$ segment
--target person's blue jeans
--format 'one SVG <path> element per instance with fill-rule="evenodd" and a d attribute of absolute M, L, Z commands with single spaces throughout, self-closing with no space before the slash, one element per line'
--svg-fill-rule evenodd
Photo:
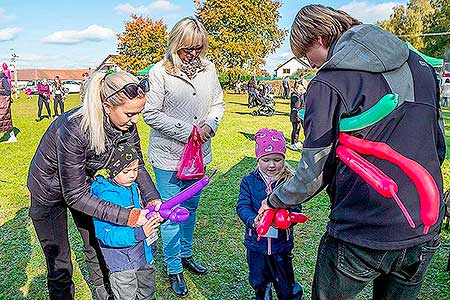
<path fill-rule="evenodd" d="M 369 282 L 373 282 L 373 300 L 411 300 L 416 299 L 433 256 L 440 244 L 440 239 L 438 235 L 431 240 L 409 248 L 396 250 L 377 250 L 361 247 L 335 238 L 326 232 L 320 241 L 312 289 L 312 300 L 328 300 L 332 299 L 339 300 L 353 299 Z"/>
<path fill-rule="evenodd" d="M 175 223 L 168 220 L 161 225 L 160 229 L 163 246 L 164 260 L 167 266 L 168 274 L 176 274 L 183 271 L 181 258 L 192 256 L 193 240 L 194 229 L 196 220 L 196 212 L 199 202 L 201 191 L 180 205 L 184 207 L 189 211 L 190 215 L 187 221 L 183 223 Z M 156 181 L 156 186 L 163 202 L 173 196 L 190 186 L 198 180 L 181 180 L 176 177 L 176 171 L 168 171 L 153 167 Z"/>

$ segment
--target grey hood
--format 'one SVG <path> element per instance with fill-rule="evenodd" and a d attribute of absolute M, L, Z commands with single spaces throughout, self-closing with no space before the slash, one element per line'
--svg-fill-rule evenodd
<path fill-rule="evenodd" d="M 409 56 L 409 51 L 406 43 L 391 33 L 387 32 L 376 26 L 364 24 L 355 26 L 345 32 L 337 41 L 333 48 L 330 48 L 331 56 L 320 69 L 343 69 L 363 71 L 378 73 L 390 71 L 398 68 L 406 62 Z"/>

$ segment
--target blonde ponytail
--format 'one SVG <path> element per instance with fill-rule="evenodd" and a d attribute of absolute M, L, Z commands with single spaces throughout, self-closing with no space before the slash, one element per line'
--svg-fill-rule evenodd
<path fill-rule="evenodd" d="M 122 93 L 113 94 L 128 83 L 136 83 L 138 82 L 137 78 L 130 74 L 125 72 L 121 72 L 105 75 L 105 73 L 95 72 L 90 77 L 86 84 L 86 92 L 82 107 L 72 115 L 69 119 L 81 117 L 80 126 L 81 124 L 81 131 L 88 135 L 90 149 L 95 151 L 96 154 L 102 154 L 106 149 L 105 145 L 104 116 L 103 103 L 109 94 L 114 96 L 108 98 L 107 102 L 113 106 L 117 106 L 122 104 L 124 100 Z"/>

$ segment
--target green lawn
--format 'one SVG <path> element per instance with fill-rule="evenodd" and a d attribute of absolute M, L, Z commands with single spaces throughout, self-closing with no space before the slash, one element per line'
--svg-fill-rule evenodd
<path fill-rule="evenodd" d="M 219 173 L 204 193 L 199 208 L 197 229 L 195 233 L 195 257 L 209 268 L 209 274 L 201 277 L 184 273 L 189 286 L 191 296 L 186 299 L 251 299 L 252 291 L 248 283 L 245 249 L 242 243 L 243 227 L 235 212 L 236 201 L 241 177 L 255 167 L 254 145 L 250 138 L 260 127 L 272 127 L 283 131 L 288 138 L 290 133 L 290 125 L 288 116 L 289 104 L 286 100 L 276 99 L 277 114 L 272 117 L 252 117 L 246 105 L 246 96 L 230 95 L 225 96 L 227 104 L 225 116 L 218 133 L 214 140 L 214 158 L 210 169 L 217 168 Z M 26 177 L 29 163 L 41 137 L 50 122 L 46 119 L 38 123 L 34 119 L 36 115 L 36 95 L 31 101 L 23 97 L 13 103 L 14 126 L 21 130 L 18 136 L 19 142 L 14 144 L 0 143 L 0 299 L 47 299 L 46 288 L 46 270 L 44 257 L 28 215 L 29 195 L 26 186 Z M 318 242 L 324 230 L 328 214 L 328 197 L 323 193 L 313 200 L 304 205 L 304 211 L 310 218 L 310 222 L 296 226 L 296 240 L 294 260 L 296 279 L 302 283 L 306 294 L 305 300 L 309 298 Z M 442 246 L 435 256 L 420 295 L 419 299 L 450 300 L 450 274 L 444 272 L 450 250 L 450 230 L 442 229 Z M 70 235 L 75 273 L 76 299 L 91 299 L 91 292 L 86 281 L 87 273 L 82 250 L 81 240 L 72 221 L 70 221 Z M 176 299 L 168 289 L 168 281 L 161 258 L 161 245 L 158 241 L 159 250 L 156 260 L 159 271 L 157 277 L 157 299 Z M 147 149 L 149 128 L 140 120 L 139 127 L 143 149 Z M 450 150 L 443 168 L 446 189 L 450 187 Z M 78 95 L 71 95 L 66 102 L 67 109 L 79 104 Z M 299 152 L 288 151 L 287 158 L 295 165 L 299 158 Z M 365 289 L 358 299 L 370 299 L 369 289 Z M 450 110 L 446 110 L 444 115 L 450 125 Z M 450 127 L 446 132 L 450 137 Z"/>

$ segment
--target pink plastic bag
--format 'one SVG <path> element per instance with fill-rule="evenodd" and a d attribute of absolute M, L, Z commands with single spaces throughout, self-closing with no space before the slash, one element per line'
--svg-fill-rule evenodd
<path fill-rule="evenodd" d="M 176 177 L 182 180 L 187 180 L 198 179 L 203 178 L 205 174 L 204 167 L 202 152 L 202 147 L 200 134 L 197 126 L 194 126 L 190 137 L 184 149 L 181 161 Z"/>

